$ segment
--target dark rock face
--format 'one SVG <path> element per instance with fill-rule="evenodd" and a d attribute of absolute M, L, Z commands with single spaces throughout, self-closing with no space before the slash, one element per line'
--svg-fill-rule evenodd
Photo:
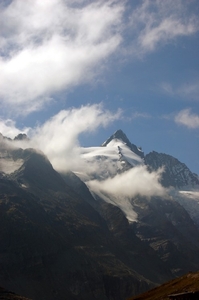
<path fill-rule="evenodd" d="M 136 234 L 136 223 L 129 224 L 123 212 L 117 207 L 107 203 L 102 203 L 101 207 L 99 211 L 106 221 L 108 225 L 109 229 L 120 244 L 126 251 L 126 257 L 134 270 L 140 274 L 144 274 L 145 277 L 156 283 L 163 282 L 173 277 L 172 273 L 170 271 L 164 263 L 159 258 L 155 252 L 145 241 L 143 242 Z"/>
<path fill-rule="evenodd" d="M 29 140 L 26 134 L 23 134 L 21 133 L 17 135 L 14 139 L 15 140 Z"/>
<path fill-rule="evenodd" d="M 161 167 L 164 167 L 164 171 L 161 182 L 163 186 L 167 187 L 172 186 L 178 188 L 189 186 L 192 187 L 199 187 L 199 179 L 197 175 L 191 172 L 185 164 L 180 162 L 179 160 L 169 155 L 153 151 L 145 156 L 145 160 L 146 164 L 150 167 L 151 170 L 156 170 Z"/>
<path fill-rule="evenodd" d="M 160 259 L 165 262 L 173 274 L 179 276 L 190 270 L 197 270 L 199 261 L 198 255 L 199 247 L 199 233 L 196 226 L 185 209 L 177 202 L 171 199 L 161 199 L 157 197 L 150 198 L 150 201 L 142 197 L 142 198 L 137 197 L 133 202 L 135 209 L 138 214 L 139 221 L 135 225 L 135 230 L 136 234 L 141 240 L 146 242 L 151 247 L 152 247 Z"/>
<path fill-rule="evenodd" d="M 45 155 L 30 149 L 20 151 L 20 157 L 23 157 L 24 163 L 18 170 L 11 174 L 2 176 L 0 180 L 0 242 L 1 246 L 0 253 L 0 282 L 4 287 L 34 299 L 50 300 L 59 299 L 123 299 L 132 294 L 136 294 L 153 286 L 152 282 L 136 272 L 126 258 L 126 252 L 117 241 L 110 231 L 105 221 L 94 208 L 70 187 L 66 183 L 64 179 L 54 170 Z M 115 285 L 117 283 L 117 292 Z M 92 197 L 90 194 L 90 202 Z"/>

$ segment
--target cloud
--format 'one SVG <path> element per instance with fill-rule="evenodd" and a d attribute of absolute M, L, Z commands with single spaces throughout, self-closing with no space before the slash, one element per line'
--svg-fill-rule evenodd
<path fill-rule="evenodd" d="M 181 96 L 183 96 L 190 100 L 198 100 L 199 102 L 199 80 L 197 81 L 195 81 L 191 83 L 187 83 L 182 85 L 182 86 L 178 88 L 177 93 Z"/>
<path fill-rule="evenodd" d="M 141 118 L 145 118 L 146 119 L 151 118 L 151 115 L 147 113 L 138 112 L 134 112 L 133 114 L 132 112 L 131 118 L 134 119 Z"/>
<path fill-rule="evenodd" d="M 101 126 L 106 127 L 112 122 L 120 118 L 121 114 L 120 109 L 116 113 L 112 113 L 109 111 L 104 109 L 102 105 L 96 104 L 94 105 L 89 105 L 69 110 L 63 110 L 42 125 L 32 130 L 31 136 L 32 134 L 31 143 L 32 147 L 42 150 L 47 156 L 56 170 L 61 171 L 72 170 L 79 169 L 82 164 L 85 165 L 81 158 L 81 152 L 78 140 L 79 135 L 84 132 L 93 133 Z"/>
<path fill-rule="evenodd" d="M 156 172 L 148 172 L 147 167 L 142 165 L 133 168 L 125 172 L 126 173 L 119 174 L 112 178 L 109 178 L 103 181 L 99 181 L 95 180 L 88 182 L 88 185 L 94 189 L 98 189 L 103 192 L 112 194 L 116 195 L 120 197 L 122 196 L 130 198 L 134 196 L 139 195 L 149 197 L 156 195 L 157 196 L 163 196 L 165 192 L 159 181 L 163 170 L 161 169 Z"/>
<path fill-rule="evenodd" d="M 92 4 L 85 1 L 66 1 L 62 0 L 42 1 L 37 0 L 31 1 L 16 0 L 11 2 L 9 5 L 0 7 L 0 26 L 1 30 L 0 39 L 0 99 L 2 104 L 6 107 L 20 114 L 27 114 L 33 111 L 42 109 L 44 105 L 50 103 L 55 92 L 65 90 L 80 84 L 92 81 L 101 70 L 104 62 L 117 48 L 121 42 L 120 26 L 123 9 L 123 5 L 113 1 L 96 1 Z"/>
<path fill-rule="evenodd" d="M 18 134 L 23 133 L 28 134 L 30 128 L 17 129 L 16 124 L 13 120 L 9 119 L 6 120 L 0 119 L 0 133 L 7 137 L 8 137 L 12 139 L 18 135 Z"/>
<path fill-rule="evenodd" d="M 166 196 L 166 190 L 161 186 L 160 182 L 161 175 L 163 170 L 161 168 L 156 172 L 149 173 L 146 166 L 142 165 L 141 166 L 137 166 L 123 173 L 119 174 L 112 178 L 107 179 L 102 181 L 94 180 L 86 182 L 90 190 L 102 198 L 107 202 L 111 203 L 119 207 L 123 210 L 127 217 L 131 221 L 136 221 L 136 215 L 131 204 L 131 199 L 136 196 L 140 195 L 149 198 L 153 196 Z"/>
<path fill-rule="evenodd" d="M 198 101 L 199 99 L 199 80 L 194 80 L 193 82 L 185 83 L 179 86 L 175 87 L 171 84 L 167 82 L 163 82 L 161 85 L 161 89 L 165 92 L 171 96 L 176 96 L 187 99 L 188 100 L 193 100 Z"/>
<path fill-rule="evenodd" d="M 111 123 L 121 118 L 122 111 L 118 110 L 114 113 L 111 112 L 105 109 L 102 104 L 96 104 L 92 105 L 88 105 L 61 111 L 43 124 L 40 125 L 34 128 L 25 128 L 21 130 L 17 128 L 15 122 L 11 120 L 0 120 L 0 132 L 7 137 L 13 138 L 20 133 L 26 133 L 31 138 L 28 140 L 22 140 L 11 142 L 5 141 L 10 147 L 33 148 L 40 150 L 47 156 L 55 169 L 61 172 L 65 172 L 69 170 L 76 171 L 82 171 L 87 174 L 98 169 L 99 164 L 92 164 L 88 165 L 86 161 L 82 157 L 82 150 L 79 144 L 79 136 L 83 133 L 87 133 L 94 134 L 99 127 L 106 127 Z"/>
<path fill-rule="evenodd" d="M 183 125 L 187 127 L 192 129 L 199 128 L 199 115 L 192 113 L 191 114 L 191 109 L 185 109 L 181 111 L 175 116 L 175 122 L 180 125 Z"/>
<path fill-rule="evenodd" d="M 131 20 L 130 25 L 134 30 L 134 40 L 132 46 L 137 54 L 150 52 L 156 50 L 159 46 L 164 45 L 172 41 L 176 38 L 182 36 L 188 36 L 193 34 L 199 30 L 199 24 L 197 16 L 193 14 L 188 13 L 188 5 L 185 5 L 184 1 L 179 0 L 175 1 L 170 0 L 166 1 L 156 0 L 147 0 L 141 2 L 143 3 L 134 10 L 131 16 Z M 138 38 L 136 36 L 137 32 L 139 32 Z"/>
<path fill-rule="evenodd" d="M 56 92 L 65 92 L 81 84 L 92 84 L 104 70 L 108 68 L 108 60 L 117 58 L 122 60 L 127 53 L 133 55 L 142 55 L 150 52 L 180 36 L 188 36 L 194 34 L 199 28 L 198 17 L 188 10 L 190 5 L 181 0 L 171 1 L 149 0 L 141 1 L 137 4 L 127 1 L 107 0 L 90 1 L 80 0 L 53 0 L 49 1 L 29 0 L 15 0 L 1 3 L 0 8 L 0 108 L 12 115 L 26 115 L 34 111 L 41 110 L 53 101 L 59 101 L 56 97 Z"/>

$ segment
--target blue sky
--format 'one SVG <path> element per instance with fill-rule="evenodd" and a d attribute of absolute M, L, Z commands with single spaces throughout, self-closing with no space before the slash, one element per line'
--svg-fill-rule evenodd
<path fill-rule="evenodd" d="M 0 1 L 0 133 L 12 137 L 21 132 L 25 132 L 31 137 L 37 136 L 37 141 L 45 141 L 45 146 L 53 148 L 56 153 L 58 143 L 63 145 L 56 154 L 68 155 L 76 146 L 94 146 L 99 145 L 118 129 L 122 129 L 133 143 L 141 147 L 146 154 L 153 150 L 173 155 L 188 166 L 194 172 L 199 173 L 199 33 L 199 0 L 153 0 L 106 1 L 62 0 L 29 1 L 16 0 L 12 1 Z M 44 152 L 46 147 L 40 147 Z"/>

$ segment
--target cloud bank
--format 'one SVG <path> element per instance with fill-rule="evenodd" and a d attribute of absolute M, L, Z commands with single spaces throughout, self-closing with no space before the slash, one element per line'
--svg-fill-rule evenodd
<path fill-rule="evenodd" d="M 93 180 L 86 182 L 90 190 L 103 199 L 107 202 L 120 207 L 130 221 L 136 221 L 137 214 L 135 212 L 131 203 L 131 198 L 138 196 L 143 196 L 149 198 L 153 196 L 157 196 L 166 197 L 166 189 L 161 186 L 160 181 L 161 175 L 163 170 L 159 169 L 157 172 L 153 172 L 149 173 L 146 166 L 141 165 L 133 168 L 123 173 L 115 175 L 115 177 L 100 181 L 98 180 Z"/>
<path fill-rule="evenodd" d="M 151 52 L 181 36 L 188 36 L 194 34 L 199 28 L 198 18 L 192 13 L 188 12 L 188 4 L 181 0 L 171 1 L 149 0 L 141 1 L 137 4 L 127 1 L 107 0 L 89 1 L 53 0 L 49 1 L 29 0 L 15 0 L 8 3 L 4 2 L 0 4 L 0 107 L 9 113 L 26 115 L 34 111 L 42 110 L 48 104 L 55 100 L 57 92 L 64 92 L 79 85 L 87 83 L 92 84 L 108 67 L 108 59 L 110 62 L 114 54 L 121 59 L 128 55 L 144 55 Z"/>
<path fill-rule="evenodd" d="M 92 3 L 84 1 L 65 1 L 61 0 L 43 1 L 36 0 L 32 1 L 15 0 L 5 7 L 0 6 L 0 26 L 1 30 L 0 41 L 0 96 L 1 102 L 6 107 L 12 108 L 16 112 L 26 114 L 36 110 L 41 110 L 45 105 L 51 101 L 54 93 L 65 90 L 85 82 L 92 82 L 96 74 L 100 73 L 101 69 L 101 65 L 116 49 L 121 41 L 121 37 L 119 28 L 122 16 L 123 6 L 113 1 L 96 1 Z"/>
<path fill-rule="evenodd" d="M 123 197 L 122 196 L 130 198 L 139 195 L 148 197 L 155 196 L 162 196 L 166 193 L 159 181 L 163 170 L 161 169 L 156 172 L 148 172 L 147 167 L 143 165 L 133 168 L 121 174 L 117 174 L 115 177 L 106 179 L 107 180 L 101 181 L 94 180 L 88 182 L 88 184 L 92 190 L 99 190 L 102 192 L 113 194 L 119 197 Z"/>

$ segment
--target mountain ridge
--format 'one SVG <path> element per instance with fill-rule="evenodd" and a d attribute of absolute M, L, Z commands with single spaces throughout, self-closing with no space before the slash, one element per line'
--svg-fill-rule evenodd
<path fill-rule="evenodd" d="M 108 139 L 106 145 L 83 150 L 82 158 L 86 160 L 85 167 L 94 164 L 93 173 L 87 173 L 87 180 L 83 181 L 77 175 L 70 171 L 60 173 L 56 171 L 46 156 L 42 152 L 35 149 L 21 149 L 15 146 L 15 141 L 1 140 L 0 149 L 0 240 L 4 248 L 0 250 L 0 271 L 0 281 L 4 287 L 35 300 L 79 299 L 84 300 L 121 300 L 144 291 L 170 279 L 183 274 L 190 270 L 194 271 L 198 268 L 199 260 L 199 230 L 186 209 L 176 201 L 176 196 L 168 193 L 171 189 L 165 189 L 167 194 L 145 196 L 138 194 L 125 193 L 128 187 L 121 186 L 121 193 L 114 194 L 114 189 L 120 185 L 122 177 L 128 175 L 124 181 L 129 181 L 130 186 L 140 184 L 136 180 L 144 172 L 142 179 L 147 178 L 159 185 L 157 169 L 159 165 L 146 164 L 143 158 L 136 154 L 127 144 L 126 136 L 120 131 Z M 97 194 L 88 181 L 100 184 L 104 189 L 106 181 L 111 185 L 111 181 L 118 178 L 117 183 L 113 185 L 111 190 L 104 190 L 105 198 L 101 194 Z M 127 209 L 132 209 L 137 215 L 136 219 L 129 221 L 125 213 L 122 209 L 124 204 L 128 204 Z M 151 181 L 145 181 L 141 188 L 145 187 Z M 102 173 L 97 174 L 99 166 Z M 6 169 L 7 161 L 11 166 Z M 113 200 L 109 204 L 105 199 Z M 109 169 L 115 172 L 108 173 Z M 134 145 L 139 152 L 138 147 Z"/>
<path fill-rule="evenodd" d="M 176 158 L 171 155 L 163 153 L 159 153 L 155 151 L 152 151 L 145 155 L 143 151 L 138 147 L 130 142 L 125 133 L 120 129 L 119 129 L 105 141 L 102 145 L 104 147 L 108 145 L 113 139 L 118 139 L 122 141 L 135 153 L 141 157 L 147 166 L 150 171 L 157 171 L 159 168 L 164 167 L 161 183 L 166 187 L 184 188 L 193 188 L 195 187 L 199 189 L 199 176 L 191 171 L 185 164 L 181 162 Z"/>

